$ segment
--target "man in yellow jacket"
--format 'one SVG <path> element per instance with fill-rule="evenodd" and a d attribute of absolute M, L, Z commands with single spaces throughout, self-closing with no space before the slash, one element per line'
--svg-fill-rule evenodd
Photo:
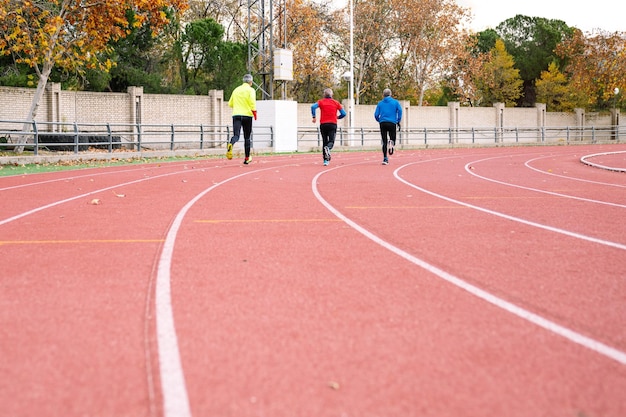
<path fill-rule="evenodd" d="M 243 75 L 243 84 L 236 88 L 231 95 L 228 104 L 233 110 L 233 135 L 227 146 L 227 151 L 226 156 L 228 160 L 232 159 L 232 149 L 234 144 L 239 141 L 241 128 L 243 128 L 244 136 L 244 145 L 245 155 L 244 164 L 248 165 L 251 161 L 250 153 L 252 130 L 252 119 L 257 120 L 256 103 L 256 90 L 252 87 L 253 81 L 253 77 L 249 74 Z"/>

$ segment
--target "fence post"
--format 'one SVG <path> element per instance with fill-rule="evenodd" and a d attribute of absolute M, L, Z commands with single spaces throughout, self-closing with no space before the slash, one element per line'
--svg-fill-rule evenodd
<path fill-rule="evenodd" d="M 74 134 L 74 153 L 77 154 L 78 154 L 79 150 L 79 145 L 78 147 L 79 139 L 77 123 L 75 121 L 73 124 L 75 136 Z"/>
<path fill-rule="evenodd" d="M 592 126 L 592 143 L 596 144 L 595 130 L 595 126 Z"/>
<path fill-rule="evenodd" d="M 137 131 L 137 138 L 136 143 L 137 151 L 141 151 L 141 125 L 142 124 L 138 123 L 136 124 L 135 124 Z"/>
<path fill-rule="evenodd" d="M 204 127 L 201 123 L 200 128 L 200 150 L 203 150 L 204 148 Z"/>
<path fill-rule="evenodd" d="M 170 146 L 170 150 L 172 151 L 174 150 L 175 134 L 175 129 L 173 124 L 171 124 L 171 133 Z"/>
<path fill-rule="evenodd" d="M 36 156 L 38 155 L 39 139 L 39 134 L 37 124 L 35 120 L 32 120 L 33 129 L 34 135 L 34 155 Z"/>
<path fill-rule="evenodd" d="M 106 124 L 108 136 L 108 149 L 109 153 L 112 153 L 112 133 L 110 125 L 110 123 L 108 123 Z"/>

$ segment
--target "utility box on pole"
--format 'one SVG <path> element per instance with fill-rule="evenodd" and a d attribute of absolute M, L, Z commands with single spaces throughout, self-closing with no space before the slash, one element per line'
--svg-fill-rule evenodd
<path fill-rule="evenodd" d="M 293 81 L 293 55 L 291 50 L 285 49 L 274 49 L 274 80 L 283 81 Z"/>

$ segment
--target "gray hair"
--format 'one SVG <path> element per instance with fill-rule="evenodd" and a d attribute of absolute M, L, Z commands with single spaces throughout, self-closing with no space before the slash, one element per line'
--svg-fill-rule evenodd
<path fill-rule="evenodd" d="M 388 88 L 387 88 L 383 90 L 383 97 L 390 97 L 392 93 L 390 89 Z"/>
<path fill-rule="evenodd" d="M 253 78 L 251 74 L 247 74 L 243 76 L 243 82 L 249 83 L 253 81 Z"/>
<path fill-rule="evenodd" d="M 324 97 L 327 98 L 331 98 L 333 97 L 333 93 L 332 89 L 328 88 L 326 88 L 323 93 Z"/>

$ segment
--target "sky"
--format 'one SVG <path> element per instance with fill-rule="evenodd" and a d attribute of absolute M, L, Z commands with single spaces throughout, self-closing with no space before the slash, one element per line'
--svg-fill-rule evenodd
<path fill-rule="evenodd" d="M 494 28 L 502 22 L 519 14 L 531 17 L 537 17 L 562 20 L 569 26 L 576 27 L 584 32 L 591 32 L 596 29 L 612 32 L 618 31 L 626 33 L 626 14 L 623 9 L 623 0 L 578 1 L 572 0 L 461 0 L 456 0 L 457 4 L 470 9 L 472 16 L 472 22 L 470 26 L 474 31 L 480 31 L 490 28 Z"/>

